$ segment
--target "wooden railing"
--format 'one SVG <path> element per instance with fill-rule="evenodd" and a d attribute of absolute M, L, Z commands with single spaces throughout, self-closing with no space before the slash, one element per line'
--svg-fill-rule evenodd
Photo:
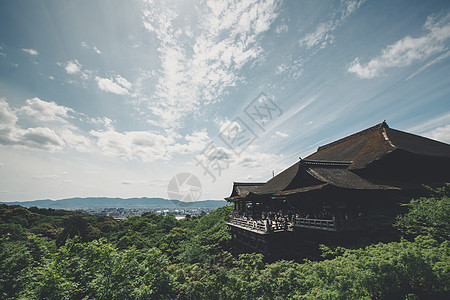
<path fill-rule="evenodd" d="M 315 219 L 299 218 L 295 218 L 294 223 L 294 227 L 306 228 L 323 230 L 332 231 L 353 231 L 361 229 L 363 224 L 363 220 L 362 218 L 347 220 L 335 220 Z"/>
<path fill-rule="evenodd" d="M 267 234 L 273 232 L 291 231 L 293 227 L 293 224 L 289 222 L 284 222 L 270 221 L 266 220 L 262 221 L 245 220 L 240 218 L 230 218 L 228 222 L 229 225 L 236 226 L 246 229 L 259 232 L 260 233 Z"/>
<path fill-rule="evenodd" d="M 248 220 L 241 219 L 237 218 L 230 218 L 228 222 L 229 224 L 248 229 L 261 232 L 262 233 L 267 233 L 267 229 L 264 223 L 262 224 L 259 222 Z"/>
<path fill-rule="evenodd" d="M 299 218 L 295 218 L 293 222 L 282 222 L 263 220 L 265 221 L 261 221 L 246 220 L 234 217 L 229 219 L 228 224 L 259 233 L 264 234 L 287 231 L 291 231 L 295 228 L 304 228 L 331 231 L 353 231 L 361 229 L 364 223 L 362 218 L 347 220 L 335 220 L 317 219 Z"/>

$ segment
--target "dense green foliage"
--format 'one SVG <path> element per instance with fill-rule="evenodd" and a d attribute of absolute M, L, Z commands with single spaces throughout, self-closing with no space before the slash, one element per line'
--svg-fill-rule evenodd
<path fill-rule="evenodd" d="M 2 205 L 0 209 L 0 299 L 22 298 L 27 299 L 447 299 L 450 294 L 450 251 L 448 214 L 449 198 L 446 192 L 411 201 L 408 213 L 398 217 L 395 226 L 407 237 L 399 242 L 380 243 L 357 249 L 333 248 L 322 247 L 326 260 L 297 262 L 282 260 L 267 264 L 261 254 L 242 254 L 234 256 L 228 252 L 231 237 L 225 222 L 231 207 L 220 208 L 208 215 L 177 220 L 172 216 L 161 216 L 149 213 L 119 221 L 107 217 L 93 216 L 80 213 Z"/>
<path fill-rule="evenodd" d="M 450 240 L 450 200 L 449 196 L 450 188 L 448 184 L 442 187 L 430 190 L 432 197 L 427 198 L 423 197 L 419 199 L 411 201 L 408 205 L 410 209 L 408 213 L 397 217 L 397 221 L 394 225 L 407 236 L 430 235 L 440 241 Z"/>

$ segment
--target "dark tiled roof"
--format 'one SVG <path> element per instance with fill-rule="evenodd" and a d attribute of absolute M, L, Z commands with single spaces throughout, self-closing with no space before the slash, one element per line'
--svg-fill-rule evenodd
<path fill-rule="evenodd" d="M 450 145 L 434 140 L 416 135 L 410 133 L 404 132 L 389 128 L 387 128 L 386 131 L 388 138 L 397 148 L 402 149 L 409 152 L 420 155 L 433 156 L 450 158 Z"/>
<path fill-rule="evenodd" d="M 349 169 L 362 168 L 374 160 L 381 158 L 385 154 L 395 150 L 395 146 L 386 139 L 383 134 L 383 131 L 388 125 L 384 122 L 382 123 L 346 137 L 326 145 L 319 147 L 317 151 L 306 158 L 309 160 L 321 160 L 344 161 L 353 161 Z"/>
<path fill-rule="evenodd" d="M 329 185 L 327 184 L 319 184 L 321 185 L 316 185 L 307 187 L 294 189 L 283 191 L 278 192 L 273 195 L 277 196 L 284 196 L 294 194 L 307 192 L 321 189 Z"/>
<path fill-rule="evenodd" d="M 301 162 L 298 162 L 293 165 L 287 169 L 271 179 L 257 190 L 253 193 L 258 194 L 268 194 L 275 193 L 279 191 L 286 190 L 295 189 L 309 186 L 322 184 L 323 182 L 312 176 L 306 171 L 304 167 L 301 167 Z"/>
<path fill-rule="evenodd" d="M 351 135 L 326 145 L 319 147 L 317 151 L 305 159 L 312 160 L 350 161 L 353 163 L 349 166 L 349 170 L 363 169 L 373 162 L 380 160 L 385 156 L 397 150 L 401 150 L 418 155 L 448 158 L 450 158 L 450 145 L 423 137 L 404 132 L 389 128 L 387 124 L 384 122 L 359 132 Z"/>
<path fill-rule="evenodd" d="M 263 182 L 254 183 L 234 182 L 233 185 L 233 189 L 231 195 L 228 197 L 224 199 L 228 200 L 232 200 L 245 197 L 246 196 L 251 192 L 254 192 L 264 184 Z"/>
<path fill-rule="evenodd" d="M 364 179 L 345 168 L 327 167 L 322 167 L 311 167 L 307 169 L 308 173 L 320 180 L 334 186 L 347 189 L 368 190 L 376 190 L 395 189 L 394 187 L 374 184 Z"/>
<path fill-rule="evenodd" d="M 266 194 L 283 195 L 306 192 L 323 188 L 327 186 L 333 186 L 346 189 L 369 190 L 406 189 L 410 186 L 418 185 L 406 177 L 402 180 L 394 180 L 378 176 L 376 180 L 369 174 L 364 175 L 366 170 L 370 173 L 371 166 L 382 161 L 386 164 L 401 159 L 409 165 L 416 166 L 418 159 L 422 159 L 421 163 L 436 162 L 443 162 L 437 167 L 445 171 L 435 172 L 443 179 L 442 173 L 448 174 L 446 166 L 450 163 L 450 145 L 390 128 L 384 121 L 374 126 L 318 148 L 317 152 L 296 163 L 262 185 L 257 185 L 240 192 L 238 188 L 234 188 L 231 197 L 244 197 L 250 194 L 262 195 Z M 383 169 L 382 176 L 389 169 Z M 430 167 L 435 168 L 436 164 Z"/>

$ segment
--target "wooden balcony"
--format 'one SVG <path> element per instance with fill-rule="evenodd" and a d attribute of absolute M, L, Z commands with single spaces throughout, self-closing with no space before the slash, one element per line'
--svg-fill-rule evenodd
<path fill-rule="evenodd" d="M 267 234 L 288 231 L 293 231 L 293 224 L 290 222 L 285 222 L 267 221 L 269 220 L 261 221 L 263 220 L 256 221 L 250 220 L 246 220 L 239 218 L 230 218 L 228 222 L 226 223 L 227 225 L 247 230 L 255 233 L 262 234 Z"/>
<path fill-rule="evenodd" d="M 355 231 L 363 229 L 364 222 L 363 218 L 354 219 L 348 220 L 335 220 L 317 219 L 299 218 L 295 218 L 294 223 L 294 228 L 302 228 L 322 230 L 329 231 L 337 231 L 341 232 L 346 231 Z"/>
<path fill-rule="evenodd" d="M 226 224 L 238 228 L 253 232 L 259 234 L 268 234 L 280 232 L 291 231 L 302 228 L 307 229 L 341 232 L 350 231 L 357 231 L 364 228 L 364 218 L 360 218 L 348 220 L 335 220 L 319 219 L 299 218 L 295 218 L 293 222 L 280 222 L 264 220 L 255 221 L 238 218 L 230 218 Z"/>

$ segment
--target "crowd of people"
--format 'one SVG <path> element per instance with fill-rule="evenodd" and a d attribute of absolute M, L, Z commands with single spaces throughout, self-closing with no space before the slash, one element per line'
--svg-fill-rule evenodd
<path fill-rule="evenodd" d="M 308 211 L 296 210 L 287 210 L 250 212 L 242 211 L 232 211 L 231 218 L 237 218 L 243 220 L 255 221 L 259 221 L 263 222 L 266 220 L 270 222 L 289 222 L 294 223 L 296 218 L 297 219 L 301 218 L 306 219 L 336 220 L 347 220 L 354 219 L 358 217 L 362 217 L 365 215 L 360 211 L 352 213 L 344 210 L 339 210 L 336 212 L 334 214 L 330 208 L 320 208 L 322 209 Z"/>
<path fill-rule="evenodd" d="M 230 218 L 233 219 L 237 219 L 246 221 L 255 229 L 262 228 L 266 231 L 275 230 L 284 230 L 293 226 L 293 214 L 288 211 L 281 211 L 276 212 L 262 212 L 259 214 L 254 214 L 250 215 L 246 212 L 232 211 Z"/>

